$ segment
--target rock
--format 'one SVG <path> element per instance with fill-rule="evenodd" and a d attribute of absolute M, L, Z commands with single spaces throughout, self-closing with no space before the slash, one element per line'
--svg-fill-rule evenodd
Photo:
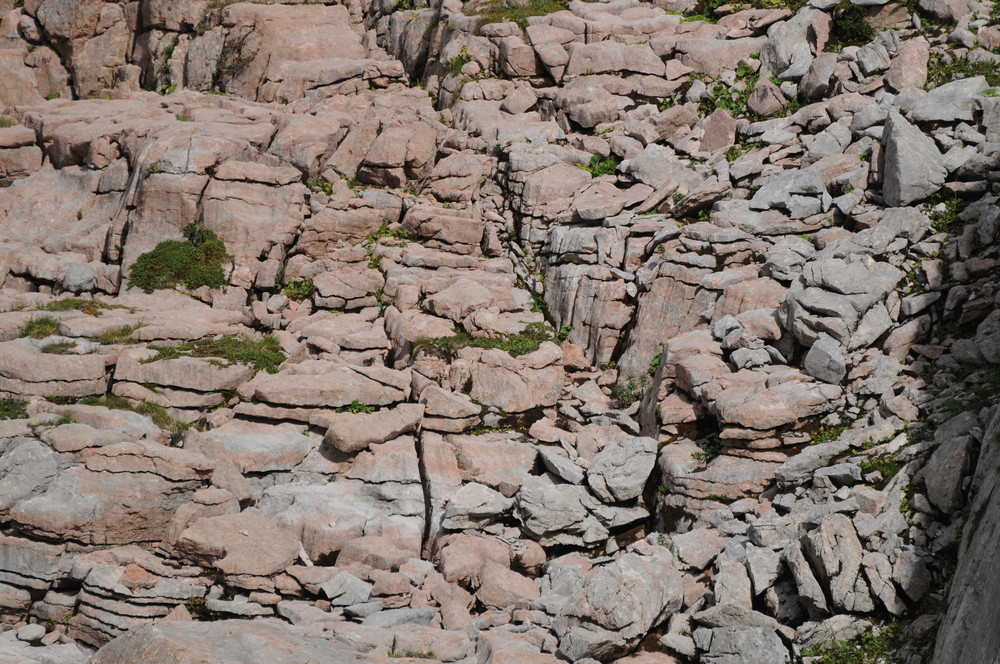
<path fill-rule="evenodd" d="M 978 76 L 959 80 L 944 84 L 935 88 L 919 99 L 913 109 L 912 118 L 914 123 L 972 121 L 973 113 L 977 105 L 975 100 L 976 96 L 989 86 L 984 77 Z"/>
<path fill-rule="evenodd" d="M 245 512 L 200 519 L 180 534 L 175 543 L 177 550 L 190 559 L 206 561 L 225 574 L 266 576 L 283 571 L 293 563 L 297 556 L 301 545 L 296 537 L 278 526 L 270 519 L 256 513 Z"/>
<path fill-rule="evenodd" d="M 652 438 L 625 437 L 611 442 L 592 459 L 587 474 L 588 485 L 600 499 L 606 502 L 621 502 L 638 497 L 643 491 L 646 481 L 655 463 L 658 445 L 656 440 Z"/>
<path fill-rule="evenodd" d="M 892 615 L 900 615 L 906 611 L 906 603 L 896 590 L 892 579 L 893 567 L 887 556 L 877 552 L 865 552 L 862 562 L 867 580 L 874 594 Z"/>
<path fill-rule="evenodd" d="M 194 664 L 207 658 L 217 664 L 242 664 L 255 658 L 299 664 L 316 661 L 344 664 L 359 662 L 359 656 L 345 643 L 311 634 L 308 630 L 277 623 L 261 621 L 218 621 L 214 622 L 161 622 L 137 628 L 102 648 L 93 657 L 94 664 L 127 664 L 135 661 L 135 654 L 140 651 L 148 664 Z"/>
<path fill-rule="evenodd" d="M 46 630 L 44 626 L 36 623 L 25 625 L 17 630 L 16 635 L 19 640 L 27 642 L 34 642 L 39 640 L 46 635 Z"/>
<path fill-rule="evenodd" d="M 820 523 L 819 528 L 803 537 L 803 546 L 817 572 L 819 579 L 828 586 L 833 606 L 838 609 L 853 612 L 869 612 L 875 608 L 860 569 L 863 551 L 851 520 L 844 515 L 835 514 L 826 518 Z"/>
<path fill-rule="evenodd" d="M 539 596 L 540 586 L 540 581 L 536 579 L 531 579 L 511 570 L 506 566 L 491 561 L 487 561 L 480 569 L 474 583 L 478 586 L 476 597 L 484 606 L 497 609 L 502 609 L 519 603 L 523 604 Z"/>
<path fill-rule="evenodd" d="M 872 628 L 872 624 L 868 620 L 859 619 L 848 614 L 840 614 L 819 622 L 805 622 L 796 632 L 795 641 L 802 649 L 821 647 L 825 644 L 829 644 L 833 640 L 851 641 Z"/>
<path fill-rule="evenodd" d="M 560 89 L 556 99 L 557 106 L 562 109 L 570 119 L 585 128 L 592 128 L 602 123 L 612 122 L 618 118 L 619 110 L 625 106 L 626 99 L 613 95 L 603 88 L 590 86 Z"/>
<path fill-rule="evenodd" d="M 653 51 L 648 44 L 622 44 L 611 41 L 602 41 L 584 44 L 574 43 L 572 48 L 565 72 L 565 76 L 577 76 L 583 74 L 624 71 L 661 76 L 665 73 L 663 62 Z"/>
<path fill-rule="evenodd" d="M 235 419 L 211 431 L 194 433 L 187 441 L 186 448 L 216 458 L 230 460 L 243 474 L 291 470 L 305 458 L 315 447 L 315 443 L 307 435 L 303 435 L 303 428 L 289 424 L 272 425 L 253 423 Z"/>
<path fill-rule="evenodd" d="M 898 92 L 908 88 L 921 88 L 926 84 L 929 53 L 929 44 L 924 38 L 908 39 L 902 43 L 885 76 L 885 82 L 889 87 Z"/>
<path fill-rule="evenodd" d="M 806 72 L 800 80 L 798 86 L 798 91 L 800 98 L 811 101 L 822 98 L 827 94 L 837 61 L 837 55 L 833 53 L 821 53 L 814 59 Z"/>
<path fill-rule="evenodd" d="M 669 550 L 654 545 L 645 553 L 627 553 L 608 564 L 596 567 L 584 576 L 582 587 L 569 598 L 555 624 L 555 629 L 559 637 L 559 652 L 574 661 L 587 657 L 605 659 L 623 653 L 633 646 L 654 627 L 680 608 L 682 597 L 681 581 Z"/>
<path fill-rule="evenodd" d="M 493 562 L 509 567 L 511 560 L 511 551 L 508 545 L 494 538 L 482 535 L 458 533 L 446 535 L 440 539 L 438 559 L 441 572 L 445 580 L 452 584 L 458 582 L 472 585 L 472 581 L 487 562 Z"/>
<path fill-rule="evenodd" d="M 607 536 L 608 531 L 604 524 L 591 512 L 589 495 L 583 487 L 567 485 L 554 485 L 535 478 L 529 478 L 517 495 L 515 505 L 518 515 L 528 534 L 536 538 L 543 546 L 558 543 L 584 545 L 597 543 Z"/>
<path fill-rule="evenodd" d="M 350 606 L 367 602 L 372 592 L 373 585 L 364 581 L 347 572 L 339 572 L 332 576 L 319 588 L 333 606 Z"/>
<path fill-rule="evenodd" d="M 802 547 L 798 541 L 792 541 L 784 548 L 782 557 L 793 577 L 800 601 L 803 607 L 813 619 L 829 614 L 829 607 L 822 587 L 817 580 L 803 554 Z"/>
<path fill-rule="evenodd" d="M 386 629 L 407 625 L 428 625 L 435 617 L 438 612 L 430 608 L 402 608 L 381 611 L 367 617 L 362 621 L 362 625 Z"/>
<path fill-rule="evenodd" d="M 701 570 L 707 568 L 712 561 L 722 550 L 728 540 L 716 531 L 707 529 L 697 529 L 674 536 L 671 540 L 671 549 L 680 564 L 685 565 L 694 570 Z"/>
<path fill-rule="evenodd" d="M 885 151 L 885 171 L 883 183 L 883 193 L 886 203 L 894 207 L 906 206 L 924 199 L 938 191 L 948 175 L 941 156 L 933 142 L 896 112 L 890 111 L 883 134 L 883 143 Z"/>
<path fill-rule="evenodd" d="M 413 431 L 418 427 L 425 411 L 424 404 L 404 404 L 392 408 L 382 409 L 372 413 L 337 413 L 315 418 L 314 423 L 328 427 L 323 442 L 345 453 L 352 453 L 365 449 L 374 444 L 379 444 Z"/>
<path fill-rule="evenodd" d="M 702 660 L 708 664 L 781 664 L 787 660 L 788 654 L 780 638 L 772 629 L 765 627 L 730 626 L 711 629 L 711 640 L 706 652 L 702 656 Z"/>
<path fill-rule="evenodd" d="M 450 499 L 443 515 L 442 526 L 447 529 L 458 530 L 469 528 L 479 528 L 494 521 L 510 510 L 513 502 L 498 492 L 483 485 L 475 483 L 469 483 L 462 486 Z"/>
<path fill-rule="evenodd" d="M 777 208 L 785 208 L 793 219 L 802 219 L 827 209 L 832 202 L 820 176 L 816 171 L 805 169 L 786 171 L 774 177 L 754 194 L 749 206 L 753 210 L 767 210 Z"/>
<path fill-rule="evenodd" d="M 930 587 L 931 575 L 924 562 L 911 545 L 902 548 L 893 567 L 893 579 L 911 601 L 919 601 L 926 593 Z"/>
<path fill-rule="evenodd" d="M 409 392 L 408 373 L 381 367 L 339 366 L 327 364 L 322 361 L 314 361 L 301 364 L 285 373 L 259 375 L 253 380 L 241 386 L 241 390 L 250 397 L 274 404 L 301 407 L 335 407 L 347 406 L 356 401 L 367 405 L 382 406 L 389 405 L 406 398 Z"/>
<path fill-rule="evenodd" d="M 828 336 L 820 335 L 810 348 L 803 361 L 803 367 L 806 373 L 822 381 L 833 384 L 840 384 L 846 374 L 846 361 L 843 348 Z"/>
<path fill-rule="evenodd" d="M 778 113 L 787 105 L 787 101 L 780 88 L 769 81 L 764 79 L 759 79 L 748 99 L 747 104 L 748 108 L 762 117 L 768 117 Z"/>
<path fill-rule="evenodd" d="M 781 555 L 769 549 L 749 545 L 747 549 L 747 559 L 746 564 L 748 573 L 753 586 L 753 595 L 760 595 L 774 584 L 782 570 Z"/>

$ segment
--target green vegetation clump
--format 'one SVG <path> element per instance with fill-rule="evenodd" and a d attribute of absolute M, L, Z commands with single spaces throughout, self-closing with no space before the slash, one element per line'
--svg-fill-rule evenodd
<path fill-rule="evenodd" d="M 519 6 L 510 6 L 503 0 L 497 0 L 478 11 L 479 21 L 480 26 L 492 23 L 513 22 L 523 28 L 527 26 L 529 17 L 536 16 L 542 16 L 566 9 L 567 4 L 566 0 L 530 0 Z"/>
<path fill-rule="evenodd" d="M 730 163 L 735 161 L 745 154 L 764 147 L 763 141 L 753 141 L 746 143 L 736 143 L 728 149 L 725 156 Z"/>
<path fill-rule="evenodd" d="M 142 322 L 130 325 L 127 325 L 104 332 L 97 337 L 97 341 L 101 344 L 107 345 L 114 344 L 131 344 L 140 343 L 132 336 L 134 332 L 145 325 Z"/>
<path fill-rule="evenodd" d="M 60 98 L 60 94 L 53 92 L 46 95 L 45 96 L 45 100 L 50 101 L 50 100 L 54 100 Z"/>
<path fill-rule="evenodd" d="M 307 278 L 300 280 L 292 281 L 283 287 L 283 292 L 289 299 L 297 301 L 302 301 L 311 297 L 315 293 L 316 288 L 312 279 Z"/>
<path fill-rule="evenodd" d="M 407 242 L 411 242 L 415 239 L 402 228 L 390 229 L 388 220 L 383 219 L 379 228 L 375 231 L 367 236 L 363 243 L 368 260 L 368 267 L 372 269 L 381 269 L 381 257 L 374 255 L 374 246 L 382 239 L 387 237 L 397 239 L 397 247 L 401 248 L 406 246 Z M 381 302 L 380 293 L 377 299 Z"/>
<path fill-rule="evenodd" d="M 883 489 L 894 476 L 898 473 L 903 464 L 890 455 L 879 455 L 863 460 L 860 464 L 862 473 L 866 475 L 872 472 L 876 471 L 880 474 L 882 479 L 875 484 L 875 488 L 879 490 Z"/>
<path fill-rule="evenodd" d="M 932 228 L 937 232 L 946 232 L 952 234 L 959 233 L 966 223 L 959 218 L 970 201 L 954 196 L 949 197 L 939 193 L 933 197 L 924 207 L 930 216 Z M 939 204 L 943 204 L 944 210 L 934 210 Z"/>
<path fill-rule="evenodd" d="M 991 87 L 1000 86 L 1000 68 L 993 63 L 986 61 L 974 62 L 965 57 L 954 58 L 940 54 L 932 54 L 928 66 L 928 75 L 925 89 L 930 90 L 944 84 L 962 79 L 983 76 Z"/>
<path fill-rule="evenodd" d="M 401 658 L 420 659 L 439 660 L 438 656 L 433 651 L 427 650 L 429 651 L 402 651 L 400 652 L 392 651 L 388 654 L 390 658 Z"/>
<path fill-rule="evenodd" d="M 376 406 L 366 404 L 356 399 L 348 405 L 340 407 L 336 409 L 338 413 L 366 414 L 371 413 L 377 410 Z"/>
<path fill-rule="evenodd" d="M 388 220 L 383 219 L 379 229 L 367 236 L 364 242 L 365 246 L 374 244 L 383 238 L 390 237 L 400 241 L 397 246 L 401 247 L 405 246 L 406 242 L 414 241 L 414 238 L 402 228 L 390 229 Z"/>
<path fill-rule="evenodd" d="M 55 342 L 42 347 L 40 352 L 48 354 L 57 354 L 62 355 L 67 354 L 71 351 L 76 348 L 76 343 L 71 341 L 67 341 L 63 342 Z"/>
<path fill-rule="evenodd" d="M 42 309 L 51 312 L 78 311 L 87 315 L 94 316 L 101 316 L 105 310 L 124 309 L 122 305 L 112 305 L 96 300 L 92 300 L 80 298 L 65 298 L 67 299 L 55 300 L 45 305 Z"/>
<path fill-rule="evenodd" d="M 598 177 L 606 175 L 615 175 L 621 160 L 617 155 L 612 154 L 602 159 L 599 155 L 593 155 L 590 160 L 589 165 L 583 168 L 591 173 L 593 177 Z"/>
<path fill-rule="evenodd" d="M 748 115 L 748 100 L 759 78 L 759 73 L 752 66 L 744 64 L 736 68 L 737 85 L 730 87 L 723 82 L 716 82 L 708 91 L 699 104 L 700 113 L 707 116 L 717 109 L 725 109 L 734 117 Z"/>
<path fill-rule="evenodd" d="M 265 371 L 269 373 L 277 373 L 279 367 L 286 357 L 277 339 L 272 335 L 266 335 L 257 340 L 241 335 L 226 335 L 219 337 L 202 339 L 186 342 L 176 346 L 150 345 L 151 349 L 156 351 L 158 355 L 144 362 L 152 362 L 183 357 L 216 358 L 232 364 L 239 363 L 251 366 L 257 371 Z"/>
<path fill-rule="evenodd" d="M 161 72 L 165 75 L 169 74 L 170 66 L 170 61 L 180 41 L 179 35 L 175 35 L 171 44 L 164 48 L 162 55 L 161 68 L 160 66 Z"/>
<path fill-rule="evenodd" d="M 837 439 L 837 438 L 852 426 L 853 420 L 844 418 L 838 424 L 832 425 L 821 425 L 814 430 L 810 441 L 810 445 L 814 445 L 831 442 Z"/>
<path fill-rule="evenodd" d="M 864 20 L 870 15 L 867 7 L 856 5 L 847 0 L 842 0 L 834 13 L 831 34 L 832 42 L 838 46 L 853 45 L 864 45 L 872 41 L 876 35 L 876 31 Z"/>
<path fill-rule="evenodd" d="M 58 321 L 50 317 L 44 316 L 45 317 L 33 318 L 20 330 L 19 337 L 29 337 L 35 339 L 42 339 L 57 333 L 59 324 Z"/>
<path fill-rule="evenodd" d="M 147 292 L 182 285 L 190 290 L 205 286 L 218 289 L 227 283 L 223 263 L 232 260 L 224 245 L 211 230 L 192 224 L 184 228 L 185 241 L 170 240 L 159 243 L 154 250 L 141 255 L 131 269 L 130 276 L 133 285 Z"/>
<path fill-rule="evenodd" d="M 8 128 L 16 126 L 20 124 L 18 119 L 10 116 L 4 115 L 0 115 L 0 128 Z"/>
<path fill-rule="evenodd" d="M 640 378 L 630 377 L 625 381 L 615 384 L 611 389 L 611 395 L 613 404 L 618 408 L 622 408 L 627 406 L 641 397 L 649 383 L 648 375 Z"/>
<path fill-rule="evenodd" d="M 180 122 L 188 122 L 190 121 L 190 117 L 186 115 L 182 114 L 175 114 L 175 119 Z"/>
<path fill-rule="evenodd" d="M 897 623 L 890 623 L 878 629 L 865 631 L 852 641 L 841 641 L 833 640 L 827 645 L 805 650 L 801 653 L 803 657 L 818 657 L 812 664 L 882 664 L 892 661 L 892 653 L 895 648 L 899 629 Z"/>
<path fill-rule="evenodd" d="M 27 408 L 28 403 L 25 399 L 8 397 L 6 398 L 0 398 L 0 420 L 8 420 L 25 419 L 28 417 Z"/>
<path fill-rule="evenodd" d="M 459 54 L 447 62 L 448 70 L 451 74 L 459 74 L 464 65 L 472 61 L 473 59 L 469 51 L 467 46 L 463 46 Z"/>
<path fill-rule="evenodd" d="M 514 357 L 533 352 L 548 340 L 557 343 L 561 340 L 552 328 L 543 322 L 529 323 L 521 333 L 514 335 L 501 335 L 497 337 L 472 337 L 463 331 L 459 331 L 453 336 L 434 339 L 420 339 L 413 343 L 414 353 L 421 352 L 452 360 L 459 349 L 469 347 L 504 350 Z"/>
<path fill-rule="evenodd" d="M 307 187 L 313 191 L 321 191 L 327 195 L 328 197 L 333 195 L 333 183 L 323 179 L 315 178 L 307 181 Z"/>

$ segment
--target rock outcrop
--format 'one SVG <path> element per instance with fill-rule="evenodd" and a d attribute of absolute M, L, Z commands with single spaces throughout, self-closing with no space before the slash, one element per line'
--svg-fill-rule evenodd
<path fill-rule="evenodd" d="M 636 664 L 824 662 L 833 641 L 851 641 L 908 663 L 986 660 L 996 652 L 994 486 L 1000 381 L 1000 206 L 997 7 L 977 0 L 709 3 L 662 0 L 431 3 L 0 0 L 0 562 L 0 661 L 75 664 L 190 662 L 629 662 Z"/>

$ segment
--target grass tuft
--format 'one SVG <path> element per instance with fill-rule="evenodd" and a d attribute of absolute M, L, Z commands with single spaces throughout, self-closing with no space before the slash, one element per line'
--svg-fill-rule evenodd
<path fill-rule="evenodd" d="M 98 342 L 105 345 L 116 344 L 134 344 L 140 342 L 132 337 L 133 333 L 146 325 L 143 323 L 135 323 L 137 324 L 127 325 L 107 331 L 97 337 Z"/>
<path fill-rule="evenodd" d="M 522 333 L 514 335 L 503 335 L 491 338 L 483 337 L 471 337 L 462 330 L 452 336 L 435 339 L 420 339 L 413 343 L 413 354 L 420 352 L 452 360 L 459 349 L 466 347 L 504 350 L 514 357 L 534 352 L 546 341 L 560 342 L 559 336 L 546 323 L 535 322 L 527 325 Z"/>
<path fill-rule="evenodd" d="M 91 316 L 98 316 L 102 315 L 103 311 L 115 309 L 124 309 L 125 307 L 118 305 L 112 305 L 96 300 L 92 300 L 80 298 L 67 298 L 53 301 L 45 305 L 42 309 L 51 312 L 78 311 Z"/>
<path fill-rule="evenodd" d="M 10 397 L 5 398 L 0 398 L 0 420 L 9 420 L 24 419 L 28 418 L 27 407 L 28 403 L 25 399 Z"/>
<path fill-rule="evenodd" d="M 566 0 L 530 0 L 519 6 L 509 6 L 502 0 L 498 0 L 479 10 L 476 15 L 480 16 L 479 23 L 480 27 L 491 23 L 514 22 L 523 28 L 527 26 L 529 17 L 536 16 L 542 16 L 566 9 Z"/>
<path fill-rule="evenodd" d="M 76 348 L 76 343 L 71 341 L 66 341 L 62 342 L 57 342 L 46 345 L 41 348 L 41 353 L 65 355 L 69 353 Z"/>
<path fill-rule="evenodd" d="M 265 371 L 269 373 L 277 373 L 279 367 L 286 357 L 277 339 L 272 335 L 267 335 L 259 339 L 254 339 L 240 335 L 226 335 L 221 337 L 209 338 L 186 342 L 176 346 L 165 346 L 153 345 L 149 347 L 157 352 L 156 356 L 146 362 L 152 362 L 183 357 L 218 358 L 232 364 L 239 363 L 251 366 L 257 371 Z"/>
<path fill-rule="evenodd" d="M 29 337 L 35 339 L 40 339 L 55 335 L 58 331 L 59 324 L 57 320 L 47 316 L 42 317 L 33 318 L 20 330 L 19 337 Z"/>

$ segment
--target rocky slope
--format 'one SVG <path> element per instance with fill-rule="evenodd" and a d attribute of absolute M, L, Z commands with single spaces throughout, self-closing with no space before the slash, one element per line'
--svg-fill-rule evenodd
<path fill-rule="evenodd" d="M 752 664 L 835 661 L 985 662 L 997 652 L 995 549 L 1000 377 L 998 262 L 1000 151 L 1000 18 L 994 5 L 970 0 L 757 2 L 726 5 L 678 0 L 363 3 L 54 0 L 0 1 L 0 642 L 0 661 L 61 664 L 446 661 L 484 664 L 578 662 Z"/>

